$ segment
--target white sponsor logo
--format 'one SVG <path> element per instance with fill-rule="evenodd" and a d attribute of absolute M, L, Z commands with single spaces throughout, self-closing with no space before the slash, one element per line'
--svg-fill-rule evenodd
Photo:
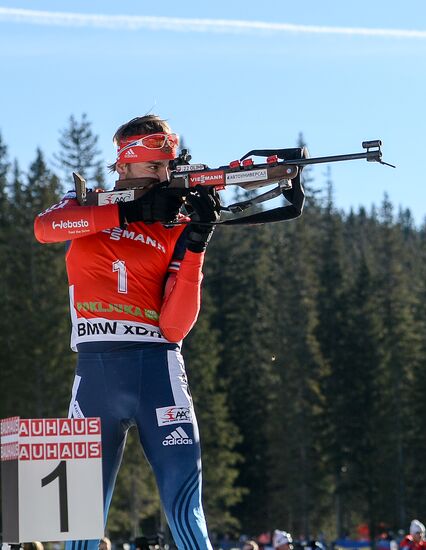
<path fill-rule="evenodd" d="M 179 445 L 193 445 L 193 440 L 189 438 L 185 431 L 180 427 L 179 427 L 165 438 L 162 443 L 164 446 Z"/>
<path fill-rule="evenodd" d="M 57 223 L 53 221 L 52 222 L 52 228 L 55 229 L 71 229 L 88 227 L 90 223 L 86 220 L 82 219 L 79 220 L 74 220 L 76 221 L 70 220 L 61 220 L 61 221 Z"/>
<path fill-rule="evenodd" d="M 176 168 L 176 172 L 183 172 L 196 171 L 200 171 L 205 169 L 205 165 L 201 164 L 191 164 L 187 165 L 178 165 Z"/>
<path fill-rule="evenodd" d="M 76 344 L 81 342 L 102 341 L 151 341 L 167 342 L 158 327 L 152 325 L 140 323 L 132 323 L 128 321 L 121 322 L 117 321 L 107 321 L 103 318 L 99 318 L 84 319 L 77 316 L 77 312 L 74 308 L 73 313 L 73 318 L 72 341 L 72 349 L 76 351 Z"/>
<path fill-rule="evenodd" d="M 130 148 L 125 152 L 124 157 L 127 158 L 132 158 L 137 157 L 137 154 Z"/>
<path fill-rule="evenodd" d="M 62 199 L 58 204 L 53 205 L 38 215 L 40 217 L 52 211 L 63 208 L 67 205 L 69 201 L 65 198 L 66 199 Z"/>
<path fill-rule="evenodd" d="M 119 227 L 115 227 L 115 228 L 103 230 L 103 233 L 106 233 L 110 235 L 110 239 L 118 241 L 122 238 L 130 239 L 137 242 L 151 246 L 159 250 L 163 253 L 166 253 L 166 249 L 163 244 L 150 237 L 129 229 L 122 229 Z"/>
<path fill-rule="evenodd" d="M 192 416 L 190 408 L 188 407 L 170 406 L 172 407 L 167 407 L 157 408 L 156 411 L 157 416 L 158 426 L 162 426 L 171 424 L 182 423 L 192 423 Z"/>
<path fill-rule="evenodd" d="M 266 180 L 268 176 L 267 175 L 267 169 L 260 169 L 247 172 L 242 171 L 240 172 L 234 172 L 226 174 L 226 183 L 234 183 L 247 181 Z"/>
<path fill-rule="evenodd" d="M 211 181 L 223 181 L 223 174 L 211 174 L 213 175 L 207 174 L 201 174 L 198 176 L 191 177 L 191 181 L 203 183 Z"/>
<path fill-rule="evenodd" d="M 129 324 L 119 323 L 116 321 L 99 321 L 97 322 L 93 320 L 79 320 L 76 327 L 78 336 L 81 337 L 89 337 L 95 335 L 115 335 L 120 336 L 124 335 L 139 336 L 143 336 L 153 338 L 162 338 L 162 335 L 158 328 L 149 325 L 137 324 Z"/>
<path fill-rule="evenodd" d="M 134 190 L 126 190 L 124 191 L 118 191 L 103 193 L 98 193 L 98 205 L 102 205 L 115 204 L 119 202 L 125 202 L 134 200 Z"/>
<path fill-rule="evenodd" d="M 71 405 L 70 408 L 72 415 L 71 413 L 71 418 L 84 418 L 84 415 L 79 404 L 77 400 L 74 400 Z"/>

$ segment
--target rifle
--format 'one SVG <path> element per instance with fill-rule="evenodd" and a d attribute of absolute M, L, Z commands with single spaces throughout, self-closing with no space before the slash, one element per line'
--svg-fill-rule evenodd
<path fill-rule="evenodd" d="M 235 185 L 249 191 L 276 184 L 275 188 L 247 200 L 221 207 L 221 209 L 235 214 L 241 212 L 254 205 L 291 192 L 294 182 L 300 185 L 300 176 L 304 167 L 308 165 L 362 159 L 394 167 L 382 160 L 381 140 L 362 141 L 362 147 L 365 151 L 358 153 L 311 158 L 306 147 L 281 149 L 265 149 L 251 150 L 240 159 L 231 162 L 227 165 L 212 169 L 204 164 L 190 164 L 191 157 L 184 148 L 179 156 L 170 163 L 170 181 L 168 187 L 182 189 L 183 196 L 197 185 L 213 187 L 219 190 Z M 86 181 L 77 173 L 73 173 L 77 200 L 82 206 L 114 204 L 123 201 L 132 201 L 143 195 L 148 185 L 159 182 L 151 178 L 137 178 L 117 181 L 122 184 L 125 180 L 126 188 L 109 191 L 86 189 Z M 290 216 L 284 212 L 285 206 L 263 213 L 241 218 L 233 218 L 220 223 L 263 223 L 267 221 L 277 221 L 297 217 L 292 212 Z M 251 156 L 266 157 L 266 162 L 255 164 Z M 268 216 L 268 212 L 274 213 Z"/>

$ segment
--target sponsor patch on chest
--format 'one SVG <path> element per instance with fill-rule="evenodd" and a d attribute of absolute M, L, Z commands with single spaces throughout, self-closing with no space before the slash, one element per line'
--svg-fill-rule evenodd
<path fill-rule="evenodd" d="M 114 227 L 116 228 L 102 230 L 103 232 L 109 235 L 110 240 L 119 241 L 122 239 L 129 239 L 136 242 L 139 242 L 140 244 L 150 246 L 160 251 L 165 254 L 166 250 L 165 245 L 157 239 L 155 239 L 136 230 L 130 229 L 123 229 L 119 227 Z"/>

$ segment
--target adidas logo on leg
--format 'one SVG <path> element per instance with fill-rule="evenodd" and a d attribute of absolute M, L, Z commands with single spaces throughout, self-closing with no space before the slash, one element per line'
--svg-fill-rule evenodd
<path fill-rule="evenodd" d="M 185 431 L 180 427 L 179 427 L 165 438 L 162 443 L 164 446 L 177 445 L 193 445 L 193 440 L 189 438 Z"/>

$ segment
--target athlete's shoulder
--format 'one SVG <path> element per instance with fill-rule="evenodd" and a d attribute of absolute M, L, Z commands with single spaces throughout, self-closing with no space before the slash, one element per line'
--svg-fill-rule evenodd
<path fill-rule="evenodd" d="M 69 199 L 75 199 L 77 198 L 76 191 L 74 190 L 70 190 L 65 193 L 65 194 L 62 198 L 62 200 Z"/>
<path fill-rule="evenodd" d="M 60 198 L 58 202 L 50 206 L 38 214 L 37 218 L 41 218 L 48 214 L 54 213 L 56 214 L 62 210 L 67 208 L 78 204 L 76 198 L 75 191 L 70 191 Z"/>

